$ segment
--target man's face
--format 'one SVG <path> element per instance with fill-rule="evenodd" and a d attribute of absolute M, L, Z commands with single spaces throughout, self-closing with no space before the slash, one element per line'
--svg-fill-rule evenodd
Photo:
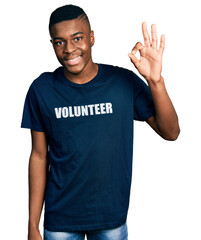
<path fill-rule="evenodd" d="M 94 43 L 94 35 L 93 31 L 90 31 L 89 26 L 86 20 L 75 19 L 73 20 L 63 21 L 52 26 L 50 33 L 52 39 L 51 40 L 58 60 L 64 68 L 67 76 L 87 74 L 85 73 L 90 72 L 92 65 L 91 48 Z"/>

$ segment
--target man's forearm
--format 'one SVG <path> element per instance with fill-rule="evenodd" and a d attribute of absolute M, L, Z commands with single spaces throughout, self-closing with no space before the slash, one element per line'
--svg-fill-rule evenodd
<path fill-rule="evenodd" d="M 160 81 L 156 82 L 150 81 L 148 83 L 150 88 L 154 103 L 156 114 L 156 122 L 158 130 L 162 137 L 166 138 L 164 139 L 175 140 L 178 136 L 180 131 L 177 114 L 171 101 L 169 97 L 165 86 L 164 79 L 161 77 Z"/>
<path fill-rule="evenodd" d="M 42 210 L 44 201 L 45 187 L 46 187 L 47 169 L 48 163 L 46 157 L 42 157 L 39 155 L 35 153 L 31 153 L 29 164 L 29 231 L 34 229 L 38 231 L 39 225 L 39 223 Z"/>

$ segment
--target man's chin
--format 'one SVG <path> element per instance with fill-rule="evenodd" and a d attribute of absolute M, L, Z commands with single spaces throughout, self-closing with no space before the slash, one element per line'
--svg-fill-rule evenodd
<path fill-rule="evenodd" d="M 68 65 L 68 67 L 65 65 L 63 65 L 65 74 L 68 75 L 77 75 L 77 76 L 82 73 L 83 69 L 82 68 L 78 66 L 74 66 L 70 67 Z"/>

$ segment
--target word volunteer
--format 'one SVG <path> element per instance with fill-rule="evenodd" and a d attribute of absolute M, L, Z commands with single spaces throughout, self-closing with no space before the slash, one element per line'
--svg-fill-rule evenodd
<path fill-rule="evenodd" d="M 90 115 L 109 114 L 113 113 L 112 104 L 108 102 L 108 103 L 93 104 L 81 106 L 75 106 L 61 107 L 55 108 L 55 110 L 56 118 L 60 118 L 75 117 L 86 116 Z"/>

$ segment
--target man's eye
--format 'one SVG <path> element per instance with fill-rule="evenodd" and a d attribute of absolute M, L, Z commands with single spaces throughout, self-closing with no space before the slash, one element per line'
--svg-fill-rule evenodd
<path fill-rule="evenodd" d="M 73 40 L 78 41 L 79 41 L 83 38 L 81 37 L 77 37 Z"/>
<path fill-rule="evenodd" d="M 59 46 L 63 44 L 63 41 L 62 41 L 55 42 L 56 45 Z"/>

